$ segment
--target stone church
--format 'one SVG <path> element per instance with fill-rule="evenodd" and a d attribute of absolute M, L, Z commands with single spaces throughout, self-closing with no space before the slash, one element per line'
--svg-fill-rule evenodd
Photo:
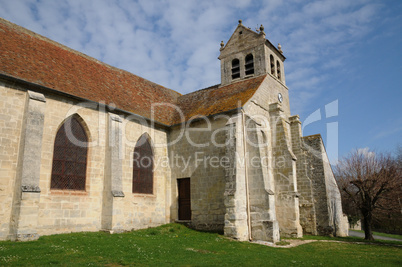
<path fill-rule="evenodd" d="M 300 117 L 290 114 L 289 91 L 285 81 L 284 56 L 280 46 L 276 47 L 267 40 L 262 25 L 259 31 L 253 31 L 239 23 L 231 38 L 220 46 L 221 84 L 184 95 L 123 70 L 113 67 L 0 18 L 0 240 L 33 240 L 42 235 L 83 231 L 104 231 L 117 232 L 155 226 L 177 221 L 199 230 L 216 231 L 238 240 L 264 240 L 274 242 L 283 237 L 300 237 L 304 234 L 347 236 L 347 227 L 342 212 L 340 194 L 320 135 L 302 137 Z"/>

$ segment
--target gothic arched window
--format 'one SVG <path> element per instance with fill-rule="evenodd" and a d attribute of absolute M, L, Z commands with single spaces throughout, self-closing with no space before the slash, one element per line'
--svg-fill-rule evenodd
<path fill-rule="evenodd" d="M 280 81 L 281 79 L 281 70 L 279 61 L 277 61 L 277 77 Z"/>
<path fill-rule="evenodd" d="M 233 59 L 232 62 L 232 79 L 235 79 L 240 77 L 240 64 L 239 59 Z"/>
<path fill-rule="evenodd" d="M 51 180 L 51 189 L 72 190 L 85 190 L 86 180 L 87 154 L 87 149 L 88 139 L 84 129 L 80 122 L 74 116 L 68 118 L 59 129 L 56 135 L 54 146 L 53 160 Z"/>
<path fill-rule="evenodd" d="M 253 56 L 252 54 L 248 54 L 245 59 L 245 75 L 250 75 L 254 74 L 254 63 Z"/>
<path fill-rule="evenodd" d="M 134 150 L 133 163 L 133 181 L 132 192 L 134 193 L 153 194 L 153 172 L 154 162 L 152 148 L 146 134 L 143 134 L 137 142 Z"/>

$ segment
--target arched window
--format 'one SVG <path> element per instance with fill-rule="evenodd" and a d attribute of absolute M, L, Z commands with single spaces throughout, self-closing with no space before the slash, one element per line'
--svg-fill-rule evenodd
<path fill-rule="evenodd" d="M 250 75 L 254 74 L 254 65 L 253 56 L 252 54 L 248 54 L 245 59 L 245 75 Z"/>
<path fill-rule="evenodd" d="M 277 77 L 280 81 L 281 79 L 281 70 L 279 61 L 277 61 Z"/>
<path fill-rule="evenodd" d="M 275 64 L 274 59 L 272 55 L 270 55 L 270 63 L 271 71 L 271 75 L 275 75 Z"/>
<path fill-rule="evenodd" d="M 68 118 L 63 124 L 57 132 L 54 145 L 53 162 L 51 180 L 51 189 L 72 190 L 85 190 L 86 178 L 87 154 L 87 149 L 88 139 L 84 129 L 80 122 L 74 116 Z"/>
<path fill-rule="evenodd" d="M 137 142 L 134 150 L 133 163 L 133 181 L 132 192 L 134 193 L 153 194 L 153 172 L 154 162 L 152 148 L 150 144 L 146 134 L 143 134 Z"/>
<path fill-rule="evenodd" d="M 232 79 L 235 79 L 240 77 L 240 64 L 239 59 L 233 59 L 232 62 Z"/>

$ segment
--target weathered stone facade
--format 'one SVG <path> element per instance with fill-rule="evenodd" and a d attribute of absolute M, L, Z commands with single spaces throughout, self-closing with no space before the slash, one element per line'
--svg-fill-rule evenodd
<path fill-rule="evenodd" d="M 132 154 L 136 140 L 144 133 L 149 133 L 155 142 L 165 143 L 164 147 L 155 148 L 155 159 L 167 157 L 167 133 L 163 130 L 156 130 L 107 112 L 97 105 L 77 109 L 76 102 L 51 95 L 47 96 L 1 85 L 1 93 L 8 96 L 1 98 L 1 106 L 8 110 L 3 113 L 7 120 L 2 120 L 2 141 L 1 182 L 9 182 L 2 186 L 2 202 L 1 233 L 2 239 L 33 240 L 40 235 L 80 231 L 94 231 L 102 229 L 113 231 L 120 231 L 159 225 L 169 222 L 170 218 L 166 203 L 170 196 L 170 168 L 161 166 L 154 170 L 154 195 L 141 195 L 131 193 L 132 175 Z M 79 116 L 93 144 L 90 148 L 88 157 L 86 191 L 59 190 L 50 189 L 54 140 L 58 128 L 71 115 Z M 122 123 L 126 132 L 122 133 Z M 126 142 L 121 141 L 123 137 Z"/>
<path fill-rule="evenodd" d="M 304 137 L 304 144 L 309 154 L 309 161 L 311 165 L 310 171 L 307 175 L 312 178 L 313 198 L 317 201 L 315 202 L 317 232 L 321 235 L 327 235 L 331 234 L 340 236 L 344 236 L 348 234 L 348 229 L 347 220 L 345 223 L 341 205 L 341 196 L 332 171 L 324 146 L 322 139 L 320 135 L 309 136 Z"/>
<path fill-rule="evenodd" d="M 225 153 L 225 131 L 215 131 L 225 126 L 225 120 L 217 118 L 208 126 L 209 122 L 202 120 L 194 121 L 183 133 L 183 128 L 179 126 L 171 130 L 169 137 L 170 139 L 169 153 L 171 165 L 172 178 L 172 193 L 171 220 L 179 220 L 177 212 L 178 208 L 177 204 L 177 179 L 186 178 L 190 178 L 191 184 L 191 188 L 192 226 L 201 230 L 222 231 L 224 224 L 225 206 L 224 206 L 225 172 L 224 168 L 215 167 L 217 168 L 210 167 L 210 158 L 216 156 L 220 159 Z M 211 135 L 215 132 L 214 139 L 218 146 L 213 145 L 211 139 Z M 180 134 L 184 134 L 184 138 L 180 138 Z"/>
<path fill-rule="evenodd" d="M 221 84 L 183 96 L 175 92 L 87 57 L 1 19 L 0 32 L 10 50 L 8 54 L 1 52 L 0 63 L 0 219 L 0 240 L 33 240 L 42 235 L 70 232 L 107 230 L 113 232 L 150 227 L 181 220 L 179 179 L 190 178 L 190 220 L 185 221 L 196 229 L 222 232 L 227 236 L 241 240 L 265 240 L 275 242 L 286 236 L 300 237 L 304 234 L 348 235 L 343 219 L 339 192 L 320 136 L 302 137 L 299 116 L 290 116 L 289 90 L 285 85 L 284 58 L 281 50 L 266 40 L 262 26 L 258 34 L 240 24 L 226 45 L 221 44 Z M 85 190 L 64 190 L 51 188 L 56 134 L 69 118 L 75 118 L 83 128 L 88 138 L 88 154 L 86 158 Z M 87 73 L 85 83 L 90 89 L 80 87 L 80 78 L 70 75 L 68 66 L 63 69 L 65 76 L 49 74 L 49 83 L 36 81 L 34 69 L 27 73 L 25 64 L 17 64 L 14 60 L 28 57 L 7 57 L 27 53 L 34 59 L 36 52 L 24 46 L 13 49 L 12 42 L 20 44 L 18 40 L 23 37 L 35 42 L 36 48 L 61 53 L 61 57 L 53 56 L 52 60 L 64 66 L 61 60 L 69 56 L 85 67 L 107 72 L 107 80 L 100 82 Z M 153 193 L 133 193 L 134 149 L 141 136 L 151 144 L 154 166 L 152 179 Z M 151 106 L 145 110 L 145 103 L 165 105 L 154 114 Z M 104 94 L 111 88 L 101 87 L 107 84 L 116 89 L 112 95 Z M 43 75 L 40 63 L 36 71 L 36 75 Z"/>

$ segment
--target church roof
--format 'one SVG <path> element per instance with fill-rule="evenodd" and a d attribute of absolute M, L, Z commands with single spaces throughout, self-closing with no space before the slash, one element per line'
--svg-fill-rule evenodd
<path fill-rule="evenodd" d="M 113 103 L 120 109 L 140 115 L 147 118 L 151 118 L 151 104 L 161 102 L 174 104 L 181 94 L 123 70 L 113 67 L 48 39 L 0 18 L 0 73 L 86 99 L 98 102 L 102 101 L 108 104 Z M 155 116 L 155 120 L 164 124 L 170 124 L 170 113 L 165 111 L 157 110 Z"/>
<path fill-rule="evenodd" d="M 183 112 L 186 121 L 192 117 L 203 116 L 208 116 L 232 110 L 241 107 L 252 97 L 267 75 L 263 75 L 258 77 L 237 82 L 221 87 L 218 85 L 214 86 L 178 97 L 178 105 Z M 176 115 L 173 119 L 173 125 L 183 121 L 176 112 Z"/>
<path fill-rule="evenodd" d="M 106 64 L 12 23 L 0 18 L 0 74 L 49 88 L 78 97 L 92 101 L 104 103 L 108 105 L 113 104 L 119 109 L 136 114 L 166 125 L 173 125 L 183 121 L 175 110 L 174 105 L 178 106 L 183 110 L 185 121 L 195 115 L 202 115 L 207 116 L 231 110 L 237 108 L 239 104 L 244 105 L 261 83 L 265 76 L 250 79 L 222 87 L 216 86 L 194 92 L 183 96 L 179 93 L 125 71 Z M 152 117 L 151 108 L 153 103 L 167 103 L 172 105 L 155 107 L 155 113 Z"/>

